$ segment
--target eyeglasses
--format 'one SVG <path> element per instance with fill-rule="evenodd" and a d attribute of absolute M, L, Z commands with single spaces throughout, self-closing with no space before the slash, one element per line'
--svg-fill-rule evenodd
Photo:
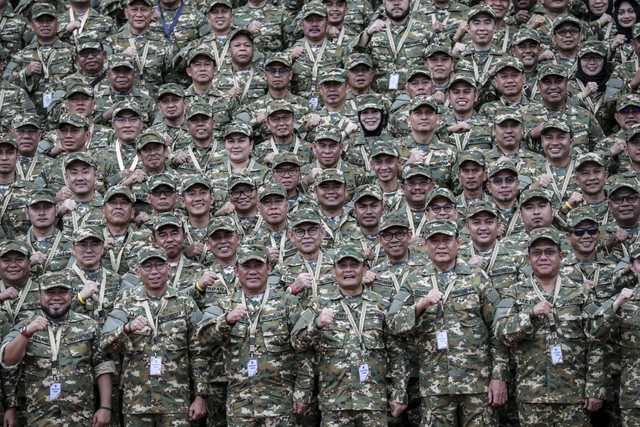
<path fill-rule="evenodd" d="M 541 250 L 537 249 L 530 251 L 530 256 L 534 257 L 535 258 L 540 258 L 544 252 L 545 257 L 551 258 L 560 252 L 556 249 L 553 249 L 549 248 L 544 250 Z"/>
<path fill-rule="evenodd" d="M 596 55 L 590 55 L 586 56 L 583 56 L 580 60 L 588 63 L 589 62 L 599 63 L 604 61 L 604 59 L 602 56 Z"/>
<path fill-rule="evenodd" d="M 398 240 L 402 240 L 408 235 L 407 231 L 396 231 L 395 233 L 389 232 L 384 232 L 380 234 L 381 238 L 386 241 L 391 241 L 394 237 Z"/>
<path fill-rule="evenodd" d="M 142 119 L 138 116 L 132 116 L 128 117 L 115 117 L 114 122 L 119 124 L 132 123 L 132 124 L 136 123 Z"/>
<path fill-rule="evenodd" d="M 558 36 L 564 37 L 567 35 L 572 35 L 570 36 L 575 37 L 580 31 L 579 29 L 573 28 L 571 29 L 561 29 L 556 31 L 555 34 L 560 35 Z"/>
<path fill-rule="evenodd" d="M 618 113 L 621 114 L 625 115 L 632 114 L 636 114 L 640 113 L 640 108 L 634 108 L 630 109 L 624 109 L 619 111 Z"/>
<path fill-rule="evenodd" d="M 164 261 L 157 261 L 155 262 L 146 262 L 142 264 L 140 266 L 142 270 L 146 272 L 150 272 L 153 268 L 157 271 L 163 270 L 166 266 L 166 262 Z"/>
<path fill-rule="evenodd" d="M 433 211 L 435 214 L 439 214 L 442 210 L 447 213 L 451 213 L 455 207 L 455 205 L 453 204 L 448 204 L 443 206 L 437 205 L 435 205 L 428 208 Z"/>
<path fill-rule="evenodd" d="M 92 56 L 97 57 L 99 54 L 100 56 L 101 50 L 99 49 L 83 49 L 82 51 L 78 52 L 78 55 L 83 58 L 86 58 L 92 55 Z"/>
<path fill-rule="evenodd" d="M 316 226 L 311 226 L 306 229 L 298 228 L 294 228 L 293 231 L 296 237 L 301 238 L 305 236 L 305 234 L 307 234 L 312 237 L 317 235 L 319 231 L 320 227 Z"/>
<path fill-rule="evenodd" d="M 600 228 L 596 227 L 590 227 L 588 228 L 577 228 L 573 229 L 573 234 L 577 237 L 582 237 L 585 233 L 585 231 L 588 235 L 593 236 L 597 234 Z"/>
<path fill-rule="evenodd" d="M 288 168 L 274 169 L 274 171 L 277 176 L 282 178 L 286 175 L 292 176 L 297 174 L 300 173 L 300 168 L 296 167 L 297 168 Z"/>
<path fill-rule="evenodd" d="M 271 68 L 266 68 L 267 73 L 273 75 L 279 74 L 283 75 L 288 73 L 290 71 L 286 68 L 277 68 L 269 67 Z"/>
<path fill-rule="evenodd" d="M 617 205 L 621 205 L 625 199 L 628 203 L 633 204 L 638 201 L 640 197 L 636 194 L 630 194 L 628 195 L 611 197 L 610 200 L 613 204 Z"/>
<path fill-rule="evenodd" d="M 230 194 L 232 198 L 237 199 L 241 197 L 243 195 L 249 197 L 252 195 L 255 190 L 255 188 L 252 188 L 254 187 L 242 190 L 235 190 L 229 191 L 229 195 Z"/>
<path fill-rule="evenodd" d="M 169 197 L 174 194 L 175 194 L 175 191 L 173 190 L 167 189 L 169 190 L 160 190 L 154 189 L 149 192 L 149 194 L 155 197 L 160 197 L 164 195 L 165 197 Z"/>
<path fill-rule="evenodd" d="M 411 188 L 416 186 L 425 187 L 431 184 L 431 180 L 421 180 L 417 181 L 405 181 L 405 183 L 404 183 L 406 186 Z"/>
<path fill-rule="evenodd" d="M 502 178 L 492 178 L 491 181 L 494 185 L 498 185 L 499 186 L 503 184 L 503 182 L 507 184 L 508 185 L 510 185 L 516 182 L 516 178 L 511 176 L 510 177 Z"/>
<path fill-rule="evenodd" d="M 82 252 L 86 252 L 90 247 L 94 252 L 104 244 L 101 242 L 93 242 L 89 243 L 85 242 L 78 242 L 73 244 Z"/>

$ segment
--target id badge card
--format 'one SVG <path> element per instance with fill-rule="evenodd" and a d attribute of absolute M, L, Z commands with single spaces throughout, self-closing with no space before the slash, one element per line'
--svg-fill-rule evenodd
<path fill-rule="evenodd" d="M 309 99 L 309 102 L 314 106 L 312 107 L 317 108 L 318 104 L 318 97 L 313 97 Z"/>
<path fill-rule="evenodd" d="M 388 89 L 391 90 L 397 90 L 399 86 L 399 74 L 397 73 L 392 73 L 390 76 L 389 84 Z"/>
<path fill-rule="evenodd" d="M 444 350 L 449 348 L 448 343 L 448 337 L 447 330 L 440 330 L 436 332 L 437 345 L 437 349 L 440 350 Z"/>
<path fill-rule="evenodd" d="M 58 400 L 60 398 L 61 390 L 61 384 L 59 383 L 52 383 L 50 387 L 50 391 L 49 400 L 52 401 Z"/>
<path fill-rule="evenodd" d="M 50 92 L 46 92 L 42 94 L 43 98 L 43 108 L 48 108 L 50 105 L 52 101 L 52 96 L 54 95 Z"/>
<path fill-rule="evenodd" d="M 258 360 L 256 359 L 251 359 L 247 361 L 248 377 L 253 377 L 258 375 Z"/>
<path fill-rule="evenodd" d="M 368 381 L 370 372 L 368 364 L 363 364 L 359 366 L 359 376 L 360 382 L 364 382 Z"/>
<path fill-rule="evenodd" d="M 551 345 L 550 348 L 552 363 L 554 365 L 563 363 L 563 358 L 561 345 L 557 344 L 559 345 Z"/>
<path fill-rule="evenodd" d="M 158 376 L 162 375 L 162 357 L 151 357 L 150 364 L 150 375 L 153 376 Z"/>

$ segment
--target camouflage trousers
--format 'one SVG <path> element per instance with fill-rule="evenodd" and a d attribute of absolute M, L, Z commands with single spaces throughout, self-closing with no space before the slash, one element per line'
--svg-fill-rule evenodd
<path fill-rule="evenodd" d="M 227 425 L 226 414 L 227 383 L 213 383 L 209 385 L 209 395 L 206 402 L 207 408 L 207 427 L 224 427 Z"/>
<path fill-rule="evenodd" d="M 640 424 L 640 408 L 621 408 L 622 427 L 626 427 L 639 426 Z"/>
<path fill-rule="evenodd" d="M 419 377 L 410 377 L 407 385 L 408 405 L 406 410 L 398 417 L 392 417 L 390 411 L 388 411 L 388 425 L 391 427 L 419 427 L 421 420 L 421 405 L 422 399 L 420 395 L 419 382 Z"/>
<path fill-rule="evenodd" d="M 538 404 L 519 402 L 518 407 L 520 422 L 522 426 L 541 427 L 579 427 L 588 425 L 588 421 L 587 414 L 582 403 L 568 404 L 546 404 L 542 403 Z"/>
<path fill-rule="evenodd" d="M 289 427 L 294 425 L 294 415 L 282 415 L 284 416 L 252 418 L 244 417 L 227 417 L 227 425 L 230 427 Z"/>
<path fill-rule="evenodd" d="M 492 427 L 497 425 L 497 415 L 495 409 L 488 404 L 486 392 L 477 394 L 443 395 L 435 395 L 423 397 L 422 406 L 422 419 L 421 426 L 426 427 L 445 427 L 458 425 L 463 427 L 480 426 Z"/>
<path fill-rule="evenodd" d="M 181 413 L 177 414 L 124 414 L 125 427 L 175 427 L 190 426 L 195 425 L 190 422 L 188 413 Z"/>
<path fill-rule="evenodd" d="M 30 427 L 38 427 L 61 426 L 77 427 L 91 425 L 93 421 L 93 413 L 90 411 L 75 412 L 71 413 L 62 411 L 59 407 L 55 407 L 43 412 L 29 412 L 27 416 L 27 421 L 26 425 Z"/>
<path fill-rule="evenodd" d="M 365 410 L 361 411 L 349 410 L 343 410 L 339 411 L 322 411 L 322 427 L 370 427 L 387 426 L 387 414 L 385 410 L 374 411 Z"/>

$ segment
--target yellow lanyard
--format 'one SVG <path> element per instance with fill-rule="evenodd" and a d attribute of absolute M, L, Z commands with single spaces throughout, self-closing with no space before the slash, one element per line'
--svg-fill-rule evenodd
<path fill-rule="evenodd" d="M 426 223 L 427 221 L 427 217 L 426 212 L 424 213 L 420 222 L 417 229 L 415 227 L 413 218 L 413 214 L 408 205 L 407 203 L 406 207 L 406 211 L 409 223 L 410 228 L 411 232 L 412 230 L 413 236 L 419 236 L 422 229 Z"/>
<path fill-rule="evenodd" d="M 252 66 L 249 72 L 249 75 L 246 82 L 240 98 L 238 103 L 242 103 L 246 97 L 250 88 L 254 74 L 254 70 Z M 237 76 L 235 72 L 232 72 L 232 76 L 234 83 L 234 85 L 240 87 L 240 83 Z"/>
<path fill-rule="evenodd" d="M 73 31 L 73 36 L 75 41 L 77 42 L 77 36 L 83 32 L 86 23 L 89 17 L 91 11 L 90 7 L 86 12 L 83 17 L 80 21 L 80 28 Z M 70 21 L 75 21 L 75 15 L 72 7 L 70 7 L 69 10 L 69 15 Z"/>
<path fill-rule="evenodd" d="M 492 268 L 497 258 L 498 253 L 500 248 L 500 242 L 496 241 L 495 245 L 492 251 L 489 263 L 485 269 L 485 271 L 490 271 Z M 476 254 L 475 249 L 472 243 L 470 247 L 471 253 L 474 257 Z"/>
<path fill-rule="evenodd" d="M 117 256 L 114 253 L 114 249 L 109 250 L 109 254 L 111 266 L 113 271 L 117 273 L 120 267 L 122 258 L 126 247 L 130 242 L 133 236 L 133 234 L 130 230 L 127 232 L 127 236 L 120 249 Z M 105 242 L 108 237 L 107 230 L 106 226 L 103 230 L 103 234 Z"/>

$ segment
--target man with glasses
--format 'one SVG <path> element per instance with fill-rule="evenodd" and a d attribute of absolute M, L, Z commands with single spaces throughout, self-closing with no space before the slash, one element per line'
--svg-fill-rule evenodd
<path fill-rule="evenodd" d="M 191 297 L 179 294 L 177 290 L 168 285 L 170 270 L 164 250 L 145 246 L 139 251 L 136 273 L 141 279 L 143 286 L 127 289 L 118 297 L 102 331 L 101 348 L 113 354 L 122 354 L 124 375 L 123 390 L 123 410 L 125 425 L 145 425 L 157 423 L 168 425 L 186 425 L 206 415 L 206 405 L 208 378 L 206 349 L 199 344 L 196 335 L 196 328 L 202 314 Z M 191 395 L 196 398 L 191 402 Z"/>
<path fill-rule="evenodd" d="M 312 158 L 311 144 L 300 137 L 295 130 L 297 121 L 296 119 L 294 106 L 286 100 L 272 100 L 268 105 L 266 111 L 266 125 L 270 133 L 270 137 L 257 146 L 255 150 L 257 160 L 263 162 L 268 165 L 271 165 L 275 156 L 281 152 L 290 151 L 301 159 L 307 161 Z"/>
<path fill-rule="evenodd" d="M 614 220 L 603 225 L 601 238 L 607 253 L 617 261 L 621 261 L 628 257 L 629 247 L 638 239 L 638 226 L 640 222 L 640 189 L 636 180 L 617 176 L 610 182 L 608 206 Z"/>
<path fill-rule="evenodd" d="M 278 183 L 284 186 L 287 192 L 287 199 L 290 205 L 289 212 L 294 212 L 301 207 L 311 202 L 304 192 L 301 183 L 301 161 L 298 156 L 290 152 L 282 152 L 275 155 L 271 167 L 271 177 L 274 183 Z"/>
<path fill-rule="evenodd" d="M 526 257 L 533 274 L 509 287 L 500 302 L 495 317 L 494 329 L 498 338 L 510 347 L 516 363 L 516 384 L 520 424 L 525 425 L 551 425 L 559 422 L 569 425 L 587 425 L 588 411 L 596 411 L 601 407 L 605 392 L 603 385 L 604 375 L 602 360 L 604 354 L 601 346 L 591 343 L 587 334 L 587 320 L 597 309 L 587 289 L 563 274 L 560 270 L 565 254 L 561 249 L 560 237 L 554 229 L 544 227 L 533 231 L 528 240 L 528 252 Z"/>
<path fill-rule="evenodd" d="M 458 212 L 454 194 L 449 190 L 445 188 L 438 188 L 432 190 L 428 195 L 426 201 L 426 211 L 427 221 L 432 221 L 438 219 L 445 219 L 458 224 L 460 229 L 462 226 L 458 220 Z"/>
<path fill-rule="evenodd" d="M 106 77 L 106 71 L 104 65 L 107 58 L 107 54 L 102 43 L 102 37 L 95 40 L 87 40 L 82 35 L 76 47 L 75 64 L 77 65 L 78 71 L 65 77 L 60 84 L 60 90 L 67 87 L 73 83 L 82 83 L 90 86 L 95 90 L 103 82 Z"/>
<path fill-rule="evenodd" d="M 611 160 L 617 164 L 620 164 L 623 169 L 627 167 L 629 161 L 629 157 L 625 149 L 625 142 L 628 137 L 627 131 L 634 125 L 640 123 L 640 96 L 634 94 L 618 95 L 615 105 L 613 116 L 620 130 L 609 135 L 603 140 L 597 143 L 595 150 L 602 152 L 605 159 Z"/>
<path fill-rule="evenodd" d="M 577 18 L 570 15 L 557 17 L 553 22 L 552 42 L 556 49 L 555 53 L 557 62 L 567 68 L 567 75 L 571 76 L 574 75 L 579 65 L 578 52 L 579 45 L 582 40 L 581 28 L 582 22 Z"/>
<path fill-rule="evenodd" d="M 137 220 L 141 223 L 147 222 L 153 217 L 161 213 L 169 212 L 173 212 L 178 199 L 177 186 L 177 182 L 170 174 L 164 173 L 149 178 L 148 183 L 148 189 L 146 199 L 151 208 L 148 213 L 143 212 L 137 216 Z"/>
<path fill-rule="evenodd" d="M 519 234 L 524 229 L 519 215 L 518 194 L 519 181 L 518 178 L 518 171 L 516 166 L 511 160 L 499 160 L 490 166 L 487 176 L 486 187 L 490 197 L 490 201 L 495 204 L 500 214 L 500 219 L 504 226 L 504 231 L 500 230 L 499 233 L 503 238 Z"/>
<path fill-rule="evenodd" d="M 11 123 L 10 132 L 14 137 L 17 142 L 17 146 L 19 157 L 18 163 L 16 165 L 18 174 L 22 179 L 38 183 L 42 182 L 44 187 L 44 181 L 41 175 L 50 167 L 51 160 L 39 152 L 39 146 L 43 133 L 43 129 L 40 121 L 37 115 L 29 113 L 15 115 Z"/>
<path fill-rule="evenodd" d="M 104 158 L 102 169 L 108 181 L 108 185 L 114 185 L 124 179 L 130 178 L 137 181 L 141 179 L 141 173 L 135 170 L 142 169 L 137 156 L 137 148 L 136 143 L 143 130 L 144 125 L 142 117 L 141 107 L 137 103 L 129 101 L 123 101 L 114 105 L 111 124 L 115 132 L 112 138 L 113 142 L 105 149 L 103 154 Z"/>
<path fill-rule="evenodd" d="M 187 125 L 185 111 L 187 104 L 185 100 L 185 93 L 183 87 L 176 83 L 168 83 L 158 87 L 157 106 L 162 116 L 162 121 L 153 125 L 149 129 L 168 136 L 167 145 L 171 151 L 182 149 L 188 145 L 191 139 Z"/>

